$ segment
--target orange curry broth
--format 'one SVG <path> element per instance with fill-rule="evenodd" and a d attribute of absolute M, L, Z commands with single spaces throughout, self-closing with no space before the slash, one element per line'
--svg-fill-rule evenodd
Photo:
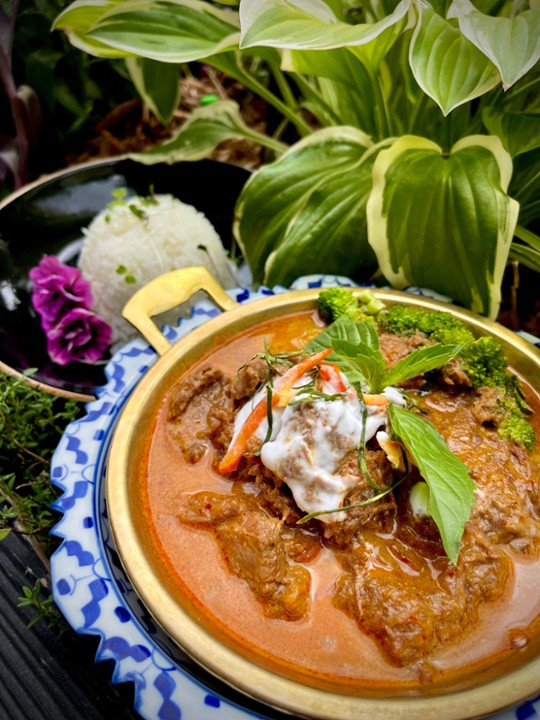
<path fill-rule="evenodd" d="M 273 671 L 301 682 L 336 692 L 374 695 L 391 692 L 397 694 L 426 694 L 445 688 L 458 688 L 487 679 L 532 656 L 538 651 L 536 639 L 540 612 L 540 562 L 538 558 L 526 560 L 514 558 L 514 573 L 499 600 L 481 609 L 479 625 L 429 657 L 432 670 L 428 679 L 417 666 L 397 667 L 389 663 L 373 639 L 362 632 L 354 619 L 334 607 L 332 600 L 336 580 L 342 572 L 333 553 L 324 548 L 315 560 L 308 564 L 312 577 L 312 604 L 307 618 L 292 622 L 267 618 L 245 582 L 232 574 L 226 567 L 213 532 L 180 523 L 177 514 L 181 498 L 202 490 L 231 494 L 232 482 L 211 469 L 213 451 L 193 466 L 188 464 L 166 431 L 166 411 L 170 391 L 163 399 L 159 414 L 146 439 L 145 458 L 137 481 L 140 505 L 137 509 L 143 542 L 164 583 L 180 604 L 214 635 L 245 657 Z M 322 329 L 320 322 L 312 312 L 306 312 L 261 323 L 219 347 L 198 362 L 190 371 L 194 373 L 210 363 L 231 374 L 263 348 L 263 338 L 274 353 L 301 348 Z M 536 433 L 539 438 L 540 397 L 526 385 L 527 400 L 535 408 Z M 540 468 L 540 441 L 533 452 L 533 462 Z M 386 540 L 373 534 L 370 540 L 384 549 Z"/>

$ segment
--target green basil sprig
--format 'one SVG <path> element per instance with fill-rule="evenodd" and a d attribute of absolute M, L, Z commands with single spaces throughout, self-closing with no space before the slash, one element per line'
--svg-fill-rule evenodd
<path fill-rule="evenodd" d="M 474 493 L 475 484 L 470 476 L 468 467 L 452 453 L 436 429 L 416 413 L 406 409 L 389 405 L 389 417 L 392 430 L 403 443 L 428 486 L 429 490 L 428 511 L 438 527 L 444 548 L 449 558 L 453 563 L 457 563 L 462 535 L 475 500 Z"/>
<path fill-rule="evenodd" d="M 358 389 L 359 384 L 365 383 L 371 393 L 380 393 L 388 386 L 398 384 L 444 365 L 463 349 L 463 345 L 449 345 L 437 344 L 415 350 L 388 369 L 380 350 L 378 335 L 373 325 L 365 321 L 353 321 L 341 318 L 333 323 L 307 346 L 307 351 L 312 352 L 333 346 L 334 351 L 326 360 L 341 367 L 351 384 Z"/>
<path fill-rule="evenodd" d="M 445 551 L 452 562 L 457 563 L 462 535 L 474 502 L 474 482 L 466 465 L 452 453 L 436 429 L 415 412 L 408 409 L 390 405 L 388 410 L 390 430 L 403 444 L 429 487 L 428 509 L 439 530 Z M 328 346 L 334 348 L 327 360 L 340 366 L 350 382 L 360 394 L 366 390 L 373 393 L 381 393 L 385 387 L 398 384 L 444 365 L 462 350 L 463 345 L 446 345 L 438 344 L 415 350 L 391 367 L 387 367 L 379 346 L 379 341 L 374 325 L 364 321 L 356 322 L 340 318 L 307 345 L 310 353 Z"/>

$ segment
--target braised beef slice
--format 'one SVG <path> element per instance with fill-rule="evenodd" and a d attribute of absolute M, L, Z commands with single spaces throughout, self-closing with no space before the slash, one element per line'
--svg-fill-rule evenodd
<path fill-rule="evenodd" d="M 252 397 L 256 392 L 268 378 L 268 367 L 264 359 L 256 358 L 240 368 L 237 373 L 232 385 L 232 397 L 236 400 L 240 400 Z"/>
<path fill-rule="evenodd" d="M 379 337 L 380 347 L 381 352 L 388 366 L 392 366 L 416 349 L 433 344 L 427 337 L 417 330 L 414 335 L 406 337 L 388 333 L 381 333 Z"/>
<path fill-rule="evenodd" d="M 234 407 L 231 395 L 231 382 L 220 370 L 205 368 L 201 373 L 185 378 L 178 386 L 170 401 L 168 409 L 168 429 L 188 463 L 197 463 L 207 451 L 211 443 L 216 449 L 224 451 L 230 442 L 234 415 Z"/>
<path fill-rule="evenodd" d="M 364 527 L 373 523 L 377 524 L 381 528 L 385 526 L 387 520 L 385 516 L 392 513 L 396 506 L 393 494 L 389 493 L 378 500 L 373 502 L 367 502 L 380 491 L 374 490 L 373 483 L 382 491 L 388 489 L 393 484 L 394 479 L 391 466 L 383 450 L 367 447 L 365 453 L 365 457 L 371 484 L 361 471 L 359 465 L 358 453 L 354 451 L 347 454 L 339 469 L 341 475 L 355 477 L 355 486 L 346 496 L 344 504 L 352 506 L 362 503 L 364 504 L 346 511 L 341 518 L 323 524 L 324 537 L 336 545 L 342 547 L 351 543 L 356 533 L 361 532 Z"/>
<path fill-rule="evenodd" d="M 500 409 L 500 402 L 504 396 L 504 392 L 501 388 L 493 387 L 482 387 L 475 390 L 475 398 L 471 410 L 478 423 L 485 425 L 492 425 L 497 427 L 503 417 Z"/>
<path fill-rule="evenodd" d="M 467 374 L 464 370 L 458 358 L 454 357 L 440 370 L 439 379 L 440 383 L 451 386 L 468 387 L 472 387 L 472 382 Z"/>
<path fill-rule="evenodd" d="M 278 519 L 271 517 L 253 502 L 250 496 L 230 496 L 203 492 L 191 496 L 179 516 L 181 521 L 198 524 L 214 532 L 221 551 L 232 572 L 247 583 L 261 605 L 265 616 L 285 620 L 298 620 L 308 613 L 310 602 L 311 576 L 309 570 L 292 560 L 312 559 L 320 549 L 311 536 L 299 530 L 286 529 Z"/>
<path fill-rule="evenodd" d="M 465 539 L 460 554 L 460 572 L 445 558 L 433 558 L 431 564 L 420 554 L 414 554 L 410 548 L 396 541 L 391 541 L 374 562 L 372 548 L 369 543 L 359 545 L 341 559 L 347 570 L 339 579 L 334 600 L 336 606 L 354 618 L 362 629 L 374 638 L 395 665 L 406 666 L 428 657 L 431 651 L 455 637 L 458 631 L 461 635 L 478 620 L 479 606 L 499 596 L 511 572 L 511 561 L 504 553 L 491 550 L 483 543 L 477 544 L 473 539 Z"/>

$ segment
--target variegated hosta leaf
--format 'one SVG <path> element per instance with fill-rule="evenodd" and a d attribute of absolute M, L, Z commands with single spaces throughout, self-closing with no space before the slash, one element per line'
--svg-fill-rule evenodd
<path fill-rule="evenodd" d="M 319 0 L 295 0 L 291 2 L 284 0 L 242 0 L 240 8 L 241 44 L 243 48 L 259 45 L 282 48 L 319 50 L 342 47 L 363 45 L 374 40 L 387 29 L 400 22 L 407 16 L 412 0 L 401 0 L 394 12 L 375 23 L 350 25 L 337 19 L 326 5 Z"/>
<path fill-rule="evenodd" d="M 72 45 L 83 51 L 101 58 L 113 58 L 126 57 L 131 54 L 110 47 L 88 36 L 88 32 L 101 18 L 118 5 L 124 2 L 124 0 L 76 0 L 61 12 L 54 22 L 52 28 L 58 30 L 63 30 L 67 35 Z"/>
<path fill-rule="evenodd" d="M 332 125 L 353 125 L 374 136 L 377 131 L 375 102 L 373 96 L 373 87 L 368 70 L 356 56 L 346 48 L 337 48 L 330 50 L 284 50 L 281 64 L 282 70 L 328 79 L 335 83 L 335 102 L 330 105 L 336 116 Z"/>
<path fill-rule="evenodd" d="M 126 58 L 126 65 L 132 81 L 142 99 L 164 126 L 168 124 L 180 101 L 180 87 L 178 66 L 173 64 L 166 64 L 144 58 Z"/>
<path fill-rule="evenodd" d="M 537 63 L 540 58 L 540 9 L 530 9 L 511 17 L 492 17 L 481 12 L 468 0 L 454 0 L 448 12 L 448 17 L 457 17 L 462 34 L 478 47 L 494 64 L 498 69 L 505 89 L 513 84 Z"/>
<path fill-rule="evenodd" d="M 482 121 L 490 133 L 499 137 L 512 157 L 516 156 L 534 149 L 540 148 L 540 110 L 536 112 L 508 112 L 492 107 L 488 107 L 482 113 Z"/>
<path fill-rule="evenodd" d="M 493 318 L 497 313 L 500 302 L 501 282 L 517 220 L 519 205 L 506 194 L 512 171 L 511 159 L 498 138 L 490 136 L 471 136 L 456 143 L 448 155 L 438 145 L 426 139 L 413 136 L 404 136 L 378 155 L 373 169 L 373 189 L 367 205 L 369 240 L 376 254 L 382 272 L 395 287 L 402 288 L 408 285 L 426 287 L 448 296 L 473 310 Z"/>
<path fill-rule="evenodd" d="M 107 47 L 109 56 L 137 55 L 164 62 L 179 63 L 199 60 L 224 51 L 237 48 L 239 37 L 239 17 L 234 11 L 218 8 L 203 0 L 130 0 L 114 3 L 107 3 L 99 15 L 90 0 L 83 3 L 75 3 L 57 19 L 56 26 L 61 27 L 69 33 L 89 23 L 87 17 L 90 5 L 93 22 L 80 36 L 81 41 L 90 45 L 94 54 L 100 54 L 99 47 Z"/>
<path fill-rule="evenodd" d="M 152 164 L 160 162 L 170 163 L 199 160 L 207 157 L 222 141 L 233 138 L 248 139 L 279 152 L 284 152 L 287 146 L 263 134 L 257 132 L 248 127 L 241 117 L 238 105 L 232 100 L 214 102 L 210 105 L 197 108 L 172 139 L 148 151 L 131 155 L 134 159 L 145 164 Z"/>
<path fill-rule="evenodd" d="M 500 77 L 494 65 L 450 23 L 427 6 L 421 6 L 419 19 L 414 32 L 410 47 L 409 62 L 416 80 L 424 92 L 437 103 L 445 115 L 451 112 L 454 108 L 483 94 L 497 85 L 500 81 Z"/>
<path fill-rule="evenodd" d="M 334 272 L 353 276 L 370 275 L 375 267 L 374 256 L 367 242 L 365 226 L 365 200 L 371 184 L 371 168 L 370 149 L 372 144 L 368 137 L 353 127 L 335 127 L 321 130 L 299 142 L 277 161 L 258 170 L 250 179 L 241 193 L 236 210 L 235 234 L 252 271 L 255 281 L 288 284 L 297 276 L 312 272 Z"/>

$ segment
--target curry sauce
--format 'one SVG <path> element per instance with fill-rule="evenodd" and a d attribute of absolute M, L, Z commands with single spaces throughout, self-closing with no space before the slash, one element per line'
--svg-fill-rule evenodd
<path fill-rule="evenodd" d="M 346 521 L 297 523 L 302 514 L 288 488 L 262 463 L 258 453 L 248 454 L 230 477 L 216 471 L 232 436 L 234 417 L 259 378 L 237 374 L 261 349 L 264 341 L 276 353 L 301 348 L 322 329 L 318 316 L 311 312 L 265 322 L 217 348 L 182 377 L 166 396 L 148 442 L 139 480 L 142 519 L 148 528 L 148 550 L 175 596 L 205 627 L 243 655 L 268 668 L 305 683 L 344 693 L 431 693 L 442 687 L 460 687 L 486 678 L 535 651 L 540 609 L 540 452 L 538 441 L 530 452 L 499 435 L 478 409 L 478 394 L 453 385 L 411 386 L 406 390 L 424 416 L 436 427 L 452 452 L 468 466 L 475 484 L 475 502 L 464 532 L 458 562 L 454 566 L 445 554 L 433 520 L 413 513 L 407 495 L 418 477 L 413 469 L 398 488 L 376 501 L 361 505 L 374 489 L 360 480 L 350 494 L 359 509 L 348 512 Z M 393 470 L 375 442 L 366 444 L 366 464 L 378 487 L 391 488 Z M 526 399 L 533 411 L 530 419 L 539 437 L 540 399 L 534 390 L 524 384 Z M 397 348 L 387 351 L 389 364 Z"/>

